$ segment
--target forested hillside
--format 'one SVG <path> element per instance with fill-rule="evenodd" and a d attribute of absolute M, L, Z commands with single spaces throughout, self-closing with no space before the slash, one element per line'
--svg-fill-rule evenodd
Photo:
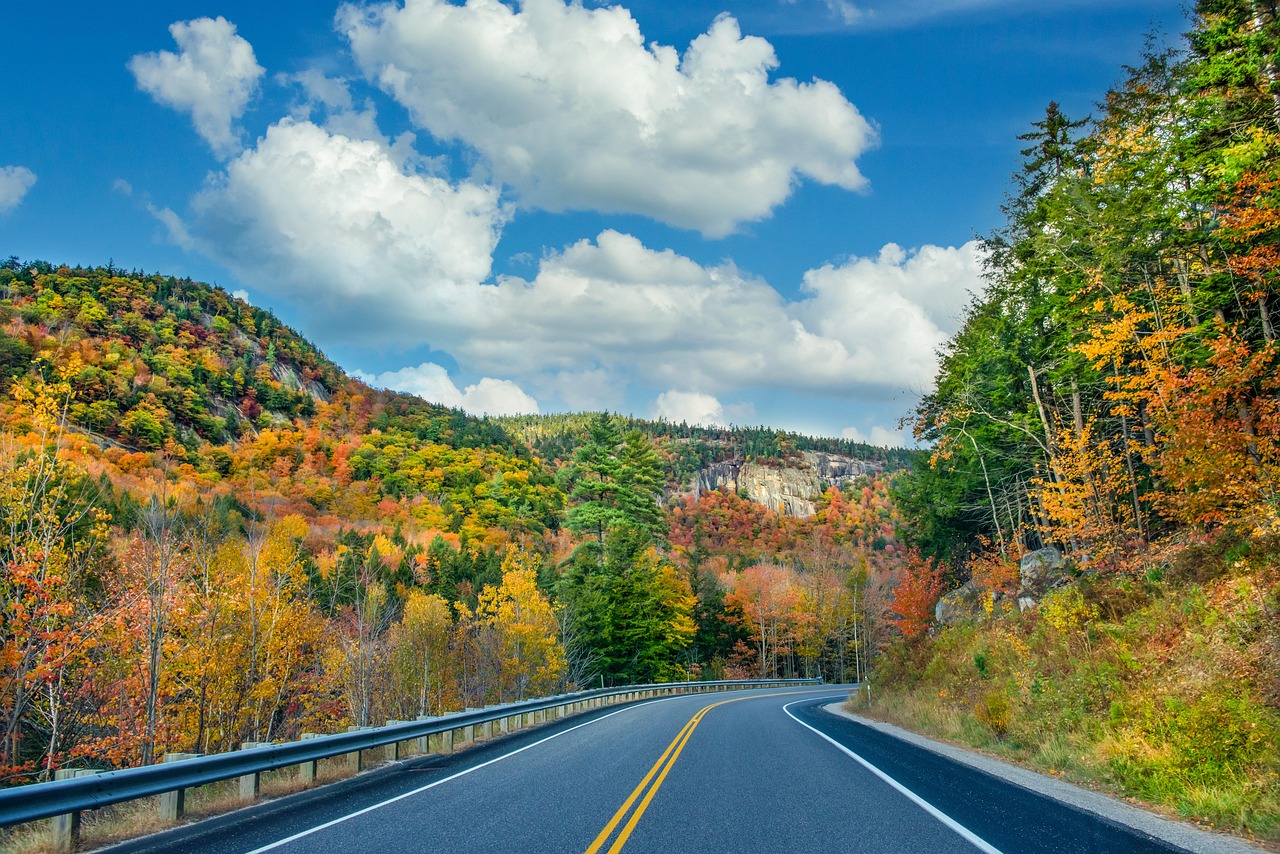
<path fill-rule="evenodd" d="M 881 448 L 850 440 L 808 436 L 764 427 L 719 428 L 648 420 L 619 415 L 618 420 L 624 430 L 637 430 L 652 442 L 663 459 L 669 488 L 676 491 L 687 485 L 700 469 L 713 463 L 734 459 L 764 461 L 779 464 L 796 461 L 805 450 L 840 455 L 875 463 L 887 471 L 899 470 L 908 466 L 914 451 L 900 448 Z M 569 459 L 576 450 L 595 413 L 509 416 L 493 419 L 512 434 L 524 440 L 541 457 L 548 460 Z"/>
<path fill-rule="evenodd" d="M 919 620 L 879 671 L 889 703 L 918 725 L 1097 781 L 1210 822 L 1273 837 L 1280 832 L 1280 546 L 1280 359 L 1273 298 L 1280 290 L 1280 29 L 1274 2 L 1203 0 L 1196 5 L 1185 51 L 1151 51 L 1135 60 L 1092 117 L 1066 115 L 1053 103 L 1028 133 L 1005 211 L 1005 225 L 986 239 L 988 286 L 970 305 L 962 328 L 942 352 L 936 388 L 914 412 L 915 432 L 931 453 L 897 482 L 896 497 L 912 539 L 941 562 L 922 564 L 903 587 L 916 593 Z M 968 583 L 939 608 L 948 626 L 928 629 L 939 593 Z"/>
<path fill-rule="evenodd" d="M 0 409 L 0 710 L 0 779 L 10 784 L 45 778 L 63 764 L 107 768 L 151 762 L 169 750 L 217 752 L 247 741 L 278 739 L 543 694 L 572 686 L 742 675 L 856 677 L 888 628 L 881 618 L 901 552 L 886 477 L 872 473 L 820 497 L 813 517 L 795 520 L 720 491 L 667 503 L 666 488 L 695 469 L 701 454 L 768 455 L 784 466 L 793 447 L 824 447 L 820 441 L 762 430 L 712 433 L 595 415 L 549 421 L 554 450 L 536 440 L 535 424 L 480 419 L 354 381 L 273 316 L 202 283 L 111 268 L 81 269 L 11 259 L 0 268 L 0 347 L 5 393 Z"/>

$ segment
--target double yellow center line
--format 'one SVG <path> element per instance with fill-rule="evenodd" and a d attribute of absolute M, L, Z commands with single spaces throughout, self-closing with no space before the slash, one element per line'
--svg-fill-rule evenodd
<path fill-rule="evenodd" d="M 707 705 L 698 711 L 685 725 L 587 849 L 585 854 L 597 854 L 613 834 L 618 825 L 630 812 L 630 817 L 608 850 L 607 854 L 618 854 L 625 844 L 701 720 L 710 710 L 722 705 L 752 698 L 747 696 L 729 699 Z M 802 691 L 785 693 L 806 693 Z"/>
<path fill-rule="evenodd" d="M 714 707 L 748 698 L 739 697 L 711 704 L 699 710 L 685 725 L 587 849 L 585 854 L 596 854 L 612 835 L 615 829 L 643 793 L 643 798 L 609 849 L 607 854 L 618 854 L 621 850 L 702 718 Z"/>

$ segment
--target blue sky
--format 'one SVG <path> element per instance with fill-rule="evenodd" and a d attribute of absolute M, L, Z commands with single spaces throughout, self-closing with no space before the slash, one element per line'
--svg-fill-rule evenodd
<path fill-rule="evenodd" d="M 279 314 L 350 372 L 475 412 L 611 410 L 709 423 L 763 424 L 812 433 L 896 442 L 895 425 L 931 381 L 935 349 L 956 327 L 968 293 L 981 285 L 973 237 L 994 229 L 1024 133 L 1054 99 L 1073 117 L 1084 116 L 1139 55 L 1149 31 L 1173 43 L 1185 26 L 1180 8 L 1158 0 L 780 0 L 566 5 L 562 0 L 360 3 L 176 0 L 115 4 L 76 1 L 8 4 L 0 19 L 8 33 L 0 100 L 7 122 L 0 140 L 0 255 L 176 274 L 215 283 Z"/>

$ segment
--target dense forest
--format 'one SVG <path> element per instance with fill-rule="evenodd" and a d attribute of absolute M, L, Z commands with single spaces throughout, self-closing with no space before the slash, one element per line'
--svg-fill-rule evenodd
<path fill-rule="evenodd" d="M 871 462 L 890 472 L 906 468 L 916 452 L 902 448 L 880 448 L 852 440 L 808 436 L 765 427 L 744 427 L 722 428 L 654 421 L 615 415 L 623 430 L 638 430 L 656 447 L 663 459 L 669 489 L 678 490 L 703 468 L 713 463 L 729 460 L 757 461 L 766 464 L 784 464 L 797 460 L 806 451 L 845 456 Z M 514 435 L 522 439 L 543 459 L 554 461 L 570 458 L 585 435 L 590 422 L 598 413 L 505 416 L 494 420 Z"/>
<path fill-rule="evenodd" d="M 760 430 L 702 431 L 599 415 L 530 421 L 481 419 L 354 381 L 275 317 L 205 284 L 112 267 L 85 269 L 11 259 L 0 266 L 0 361 L 5 399 L 0 408 L 0 718 L 0 778 L 10 784 L 45 778 L 64 764 L 108 768 L 151 762 L 172 749 L 201 752 L 527 697 L 583 685 L 775 674 L 854 679 L 885 635 L 888 592 L 902 554 L 885 476 L 867 476 L 825 494 L 808 520 L 779 516 L 734 494 L 708 493 L 690 499 L 672 491 L 704 461 L 745 454 L 791 465 L 799 449 L 846 450 L 889 462 L 901 454 Z"/>
<path fill-rule="evenodd" d="M 913 412 L 915 434 L 931 451 L 895 484 L 895 500 L 911 539 L 930 557 L 906 581 L 921 605 L 918 638 L 900 642 L 879 673 L 890 701 L 917 725 L 1110 786 L 1212 823 L 1275 838 L 1280 831 L 1280 572 L 1280 355 L 1272 297 L 1280 286 L 1280 28 L 1274 1 L 1200 0 L 1182 50 L 1147 49 L 1089 117 L 1067 115 L 1053 102 L 1028 132 L 1004 211 L 1004 225 L 986 238 L 987 286 L 970 304 L 961 329 L 941 352 L 936 387 Z M 943 603 L 988 618 L 931 628 L 926 606 L 964 581 L 966 587 Z M 1028 563 L 1058 562 L 1046 591 L 1018 558 L 1041 547 Z"/>

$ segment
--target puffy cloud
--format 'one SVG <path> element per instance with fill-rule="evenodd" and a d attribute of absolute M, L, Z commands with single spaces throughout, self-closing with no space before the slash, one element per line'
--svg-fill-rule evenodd
<path fill-rule="evenodd" d="M 719 400 L 712 396 L 698 393 L 671 390 L 660 394 L 654 403 L 652 416 L 674 423 L 686 423 L 697 426 L 727 426 L 724 407 Z"/>
<path fill-rule="evenodd" d="M 864 433 L 856 427 L 845 428 L 842 432 L 842 438 L 853 441 L 865 443 L 878 447 L 894 448 L 905 447 L 906 441 L 901 431 L 888 429 L 875 424 L 871 429 L 869 434 Z"/>
<path fill-rule="evenodd" d="M 286 119 L 271 127 L 255 147 L 239 155 L 196 196 L 186 218 L 166 209 L 155 211 L 178 242 L 225 264 L 257 294 L 287 299 L 303 313 L 308 333 L 331 341 L 391 348 L 427 345 L 452 354 L 464 371 L 518 379 L 575 407 L 616 405 L 630 384 L 707 397 L 757 388 L 886 398 L 904 388 L 920 392 L 931 384 L 936 350 L 957 326 L 967 293 L 981 287 L 981 264 L 976 244 L 906 250 L 890 243 L 872 258 L 855 258 L 807 272 L 799 299 L 789 300 L 767 283 L 726 264 L 707 267 L 669 250 L 653 250 L 632 236 L 609 230 L 543 257 L 533 278 L 489 278 L 492 255 L 505 214 L 495 189 L 407 171 L 384 142 L 351 139 L 308 122 Z M 664 405 L 672 414 L 690 412 L 692 398 L 669 397 Z M 694 415 L 725 419 L 712 408 Z"/>
<path fill-rule="evenodd" d="M 239 149 L 238 131 L 233 125 L 243 114 L 250 99 L 256 92 L 264 69 L 257 63 L 251 43 L 236 34 L 236 27 L 220 16 L 173 23 L 168 29 L 180 50 L 177 54 L 167 51 L 135 55 L 128 64 L 140 89 L 162 104 L 177 110 L 190 112 L 197 131 L 219 156 L 230 156 Z"/>
<path fill-rule="evenodd" d="M 894 244 L 885 245 L 876 258 L 855 258 L 840 266 L 828 265 L 805 273 L 803 291 L 811 296 L 796 306 L 794 313 L 816 336 L 841 342 L 865 364 L 879 363 L 886 376 L 915 391 L 924 390 L 931 382 L 936 366 L 936 352 L 959 327 L 969 294 L 979 292 L 983 284 L 981 255 L 976 241 L 957 247 L 928 246 L 909 252 Z"/>
<path fill-rule="evenodd" d="M 463 410 L 478 415 L 537 414 L 539 410 L 538 402 L 514 382 L 486 377 L 462 390 L 451 380 L 445 368 L 433 363 L 426 362 L 414 367 L 408 367 L 392 372 L 370 375 L 355 370 L 354 374 L 372 385 L 414 394 L 428 401 Z"/>
<path fill-rule="evenodd" d="M 633 377 L 647 384 L 711 394 L 751 387 L 802 389 L 822 393 L 841 393 L 872 388 L 921 390 L 930 384 L 936 365 L 936 350 L 957 325 L 967 292 L 981 286 L 981 265 L 975 243 L 956 248 L 926 247 L 911 253 L 891 244 L 873 259 L 856 258 L 839 267 L 827 266 L 806 274 L 803 300 L 788 302 L 773 287 L 728 265 L 707 268 L 673 252 L 650 250 L 632 236 L 606 230 L 593 242 L 584 240 L 544 259 L 533 281 L 506 277 L 489 295 L 488 324 L 450 345 L 455 356 L 483 371 L 510 375 L 529 370 L 571 370 L 586 362 L 625 367 Z"/>
<path fill-rule="evenodd" d="M 735 19 L 723 14 L 680 55 L 673 46 L 646 45 L 637 22 L 620 6 L 597 8 L 554 0 L 523 0 L 516 10 L 497 0 L 472 0 L 461 6 L 441 0 L 406 0 L 405 5 L 342 6 L 336 18 L 364 72 L 407 108 L 416 124 L 442 139 L 460 139 L 480 152 L 498 180 L 516 189 L 524 204 L 549 210 L 578 209 L 637 213 L 716 236 L 731 232 L 740 222 L 762 219 L 787 198 L 800 177 L 854 190 L 866 184 L 854 160 L 875 142 L 876 132 L 831 82 L 769 78 L 779 63 L 771 45 L 761 38 L 742 35 Z"/>
<path fill-rule="evenodd" d="M 37 176 L 29 169 L 22 166 L 5 166 L 0 168 L 0 215 L 16 209 L 27 193 L 36 184 Z"/>
<path fill-rule="evenodd" d="M 580 370 L 565 370 L 534 378 L 541 396 L 549 395 L 555 397 L 571 411 L 611 411 L 624 406 L 627 378 L 621 370 L 608 370 L 601 368 L 588 368 Z"/>
<path fill-rule="evenodd" d="M 394 141 L 385 137 L 377 126 L 377 111 L 370 98 L 357 107 L 346 79 L 329 77 L 317 69 L 309 69 L 293 74 L 278 74 L 275 79 L 282 84 L 297 86 L 302 98 L 293 106 L 292 117 L 302 121 L 313 121 L 332 133 L 356 140 L 372 140 L 385 146 L 394 153 L 397 163 L 416 163 L 421 159 L 412 148 L 416 139 L 413 133 L 407 132 Z M 323 114 L 323 122 L 313 118 L 313 114 Z"/>
<path fill-rule="evenodd" d="M 222 262 L 256 290 L 293 300 L 314 322 L 314 329 L 351 341 L 415 344 L 432 338 L 443 327 L 471 327 L 479 283 L 488 276 L 499 227 L 504 219 L 495 190 L 466 183 L 455 186 L 440 178 L 406 173 L 386 146 L 372 140 L 354 140 L 311 124 L 286 119 L 271 127 L 255 148 L 243 152 L 193 200 L 191 216 L 183 220 L 171 211 L 156 211 L 177 241 Z"/>

